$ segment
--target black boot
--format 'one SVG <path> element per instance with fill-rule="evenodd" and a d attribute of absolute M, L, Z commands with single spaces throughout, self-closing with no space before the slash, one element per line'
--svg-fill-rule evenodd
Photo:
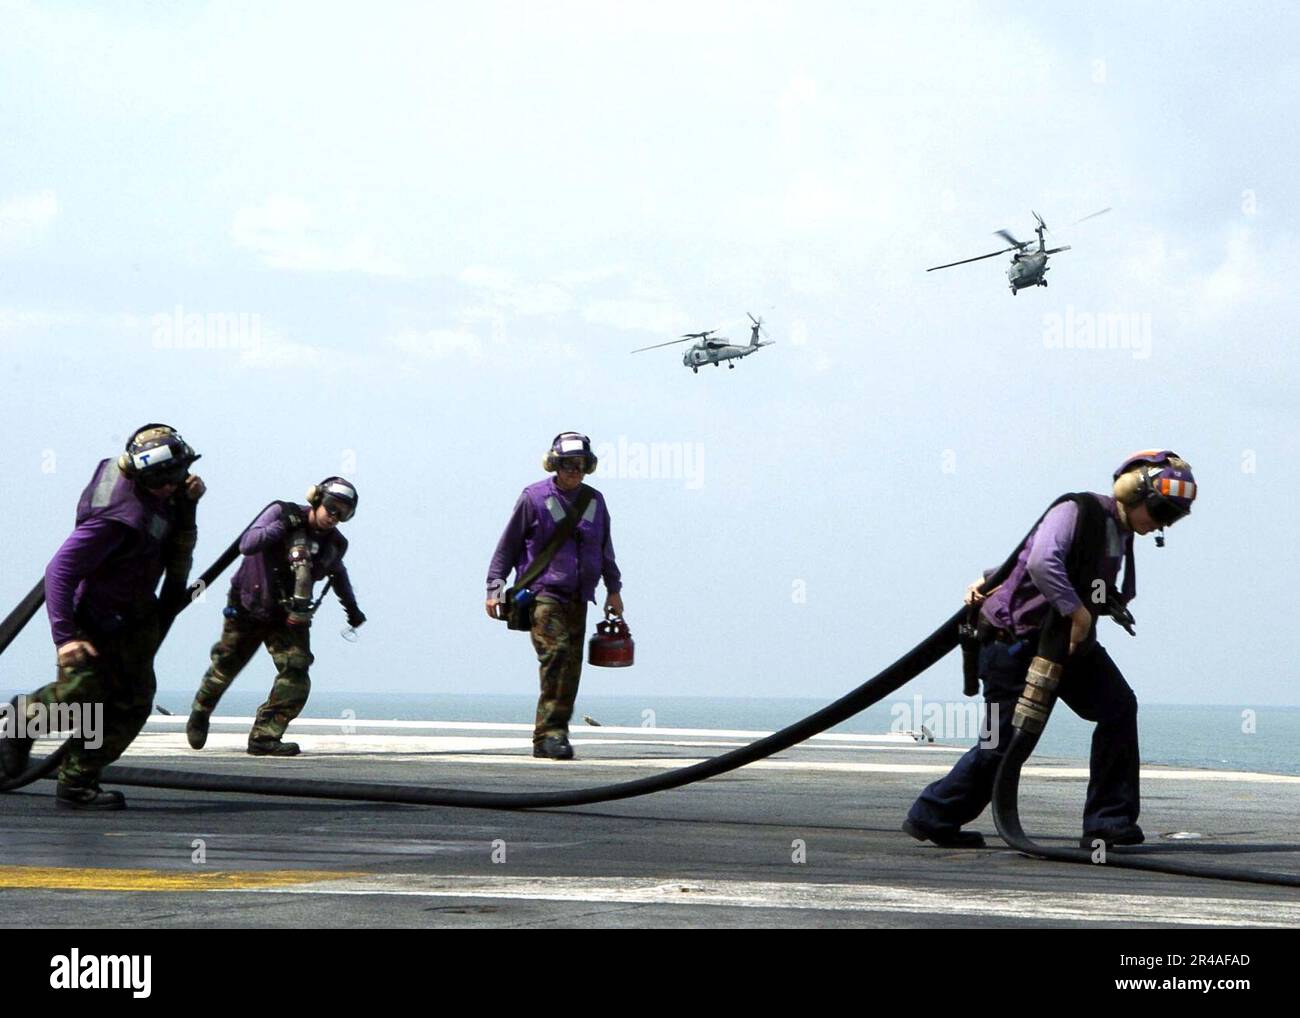
<path fill-rule="evenodd" d="M 63 808 L 83 810 L 122 810 L 126 805 L 123 794 L 114 790 L 104 790 L 97 785 L 89 786 L 69 786 L 59 782 L 56 793 L 56 805 Z"/>
<path fill-rule="evenodd" d="M 901 826 L 903 831 L 919 841 L 930 841 L 944 848 L 985 848 L 985 840 L 979 832 L 958 829 L 954 831 L 940 831 L 907 818 Z"/>
<path fill-rule="evenodd" d="M 1087 851 L 1091 851 L 1096 847 L 1095 842 L 1102 841 L 1107 848 L 1118 846 L 1129 846 L 1142 844 L 1145 840 L 1144 831 L 1136 824 L 1132 824 L 1119 828 L 1113 828 L 1092 832 L 1085 832 L 1080 842 L 1080 847 Z"/>
<path fill-rule="evenodd" d="M 534 745 L 533 752 L 534 757 L 558 760 L 569 760 L 575 758 L 573 749 L 566 736 L 547 736 L 542 742 Z"/>
<path fill-rule="evenodd" d="M 186 728 L 186 735 L 190 747 L 195 750 L 200 750 L 205 746 L 209 730 L 210 716 L 208 712 L 195 709 L 190 713 Z"/>
<path fill-rule="evenodd" d="M 299 744 L 292 742 L 283 742 L 277 738 L 250 738 L 247 749 L 248 755 L 261 756 L 295 756 L 300 754 Z"/>
<path fill-rule="evenodd" d="M 18 726 L 26 721 L 21 712 L 25 710 L 25 698 L 16 695 L 10 702 L 9 720 L 5 728 L 4 734 L 0 736 L 0 768 L 8 777 L 19 777 L 26 769 L 34 739 L 30 737 L 20 737 L 16 734 Z M 20 699 L 24 702 L 20 708 Z"/>

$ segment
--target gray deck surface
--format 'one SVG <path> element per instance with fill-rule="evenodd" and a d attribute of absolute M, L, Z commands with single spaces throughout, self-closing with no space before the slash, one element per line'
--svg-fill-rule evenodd
<path fill-rule="evenodd" d="M 987 813 L 974 825 L 990 838 L 987 850 L 953 851 L 916 843 L 897 829 L 915 792 L 951 765 L 958 751 L 886 738 L 848 737 L 807 743 L 760 764 L 678 790 L 588 807 L 538 812 L 510 812 L 297 800 L 126 788 L 129 810 L 101 815 L 56 810 L 49 780 L 0 798 L 0 927 L 368 927 L 413 926 L 727 927 L 1300 926 L 1300 890 L 1030 860 L 1003 847 Z M 526 726 L 366 725 L 344 735 L 336 722 L 296 722 L 291 732 L 306 752 L 294 759 L 254 759 L 242 752 L 248 721 L 216 723 L 209 747 L 197 754 L 185 747 L 180 718 L 154 718 L 123 763 L 210 771 L 381 781 L 489 790 L 533 790 L 606 784 L 701 759 L 749 741 L 745 734 L 581 728 L 573 732 L 578 762 L 533 761 Z M 1145 846 L 1129 852 L 1300 874 L 1300 778 L 1145 768 L 1143 773 Z M 1034 759 L 1022 785 L 1022 815 L 1029 832 L 1046 843 L 1075 844 L 1086 779 L 1079 766 Z M 202 840 L 206 861 L 195 863 L 195 839 Z M 1168 839 L 1175 831 L 1199 834 L 1197 839 Z M 801 841 L 807 861 L 792 861 Z"/>

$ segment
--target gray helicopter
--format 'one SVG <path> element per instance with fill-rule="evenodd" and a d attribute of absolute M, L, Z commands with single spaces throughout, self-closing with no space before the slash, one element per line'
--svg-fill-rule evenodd
<path fill-rule="evenodd" d="M 741 359 L 768 345 L 773 345 L 774 341 L 760 339 L 763 321 L 746 312 L 752 323 L 750 341 L 748 345 L 733 344 L 724 337 L 715 337 L 716 330 L 685 334 L 679 339 L 634 350 L 632 354 L 692 340 L 697 340 L 683 356 L 683 365 L 691 368 L 697 374 L 699 367 L 711 363 L 716 367 L 727 360 L 729 369 L 735 369 L 733 361 Z"/>
<path fill-rule="evenodd" d="M 1035 231 L 1038 237 L 1038 246 L 1036 250 L 1032 247 L 1032 242 L 1020 242 L 1006 230 L 994 231 L 1012 246 L 989 254 L 929 268 L 927 272 L 933 271 L 997 256 L 1014 251 L 1007 275 L 1013 296 L 1021 289 L 1032 286 L 1048 286 L 1045 275 L 1049 269 L 1047 263 L 1050 255 L 1072 249 L 1069 245 L 1049 249 L 1045 247 L 1044 232 L 1050 232 L 1041 216 L 1033 212 L 1037 225 Z M 1111 211 L 1109 207 L 1075 221 L 1074 225 Z"/>

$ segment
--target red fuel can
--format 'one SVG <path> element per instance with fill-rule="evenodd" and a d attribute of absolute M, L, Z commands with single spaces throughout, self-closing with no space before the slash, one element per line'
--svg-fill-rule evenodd
<path fill-rule="evenodd" d="M 596 633 L 589 639 L 588 663 L 593 666 L 606 667 L 631 667 L 634 662 L 634 642 L 626 623 L 621 616 L 613 616 L 599 622 L 596 627 Z"/>

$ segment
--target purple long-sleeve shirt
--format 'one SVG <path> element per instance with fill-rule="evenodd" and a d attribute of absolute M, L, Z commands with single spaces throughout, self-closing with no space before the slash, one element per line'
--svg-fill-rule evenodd
<path fill-rule="evenodd" d="M 81 523 L 65 541 L 48 564 L 45 573 L 46 604 L 54 644 L 59 647 L 77 637 L 77 628 L 74 618 L 79 589 L 84 594 L 84 579 L 96 574 L 112 555 L 135 538 L 131 528 L 113 519 L 97 518 Z M 126 608 L 133 591 L 124 589 L 104 599 L 110 607 Z M 162 571 L 161 564 L 153 578 L 155 584 Z"/>
<path fill-rule="evenodd" d="M 576 599 L 594 602 L 596 585 L 602 578 L 609 593 L 621 591 L 621 573 L 615 559 L 609 515 L 602 493 L 592 488 L 592 498 L 571 539 L 559 549 L 542 575 L 530 585 L 534 593 L 564 601 Z M 579 493 L 562 491 L 552 476 L 528 486 L 523 490 L 500 538 L 488 569 L 487 592 L 489 597 L 501 597 L 511 570 L 521 575 L 547 542 Z"/>
<path fill-rule="evenodd" d="M 277 599 L 278 593 L 274 575 L 287 561 L 287 529 L 280 504 L 275 504 L 267 508 L 241 536 L 239 549 L 244 558 L 232 581 L 232 590 L 246 611 L 258 618 L 272 618 L 281 610 Z M 356 609 L 355 595 L 348 572 L 342 561 L 347 549 L 347 540 L 336 530 L 324 532 L 307 528 L 307 537 L 311 544 L 313 581 L 319 581 L 329 576 L 340 601 L 346 609 Z M 299 506 L 300 515 L 305 519 L 311 507 Z"/>
<path fill-rule="evenodd" d="M 990 624 L 1021 635 L 1038 628 L 1049 605 L 1064 617 L 1069 615 L 1082 604 L 1066 571 L 1066 563 L 1078 524 L 1079 508 L 1073 501 L 1065 501 L 1050 509 L 1025 543 L 1010 574 L 1000 587 L 984 601 L 981 614 Z M 1110 585 L 1115 583 L 1121 564 L 1130 554 L 1134 534 L 1120 523 L 1116 503 L 1112 497 L 1093 493 L 1107 513 L 1107 529 L 1100 578 Z M 1130 568 L 1125 574 L 1121 595 L 1127 603 L 1136 596 L 1135 576 Z M 995 570 L 985 572 L 986 578 Z"/>
<path fill-rule="evenodd" d="M 105 627 L 113 625 L 115 615 L 131 615 L 153 601 L 155 590 L 167 566 L 168 548 L 175 535 L 176 509 L 170 501 L 158 498 L 122 475 L 113 458 L 101 461 L 78 502 L 76 527 L 47 565 L 45 577 L 46 606 L 54 645 L 60 646 L 78 637 L 77 613 L 81 611 L 89 622 Z"/>

